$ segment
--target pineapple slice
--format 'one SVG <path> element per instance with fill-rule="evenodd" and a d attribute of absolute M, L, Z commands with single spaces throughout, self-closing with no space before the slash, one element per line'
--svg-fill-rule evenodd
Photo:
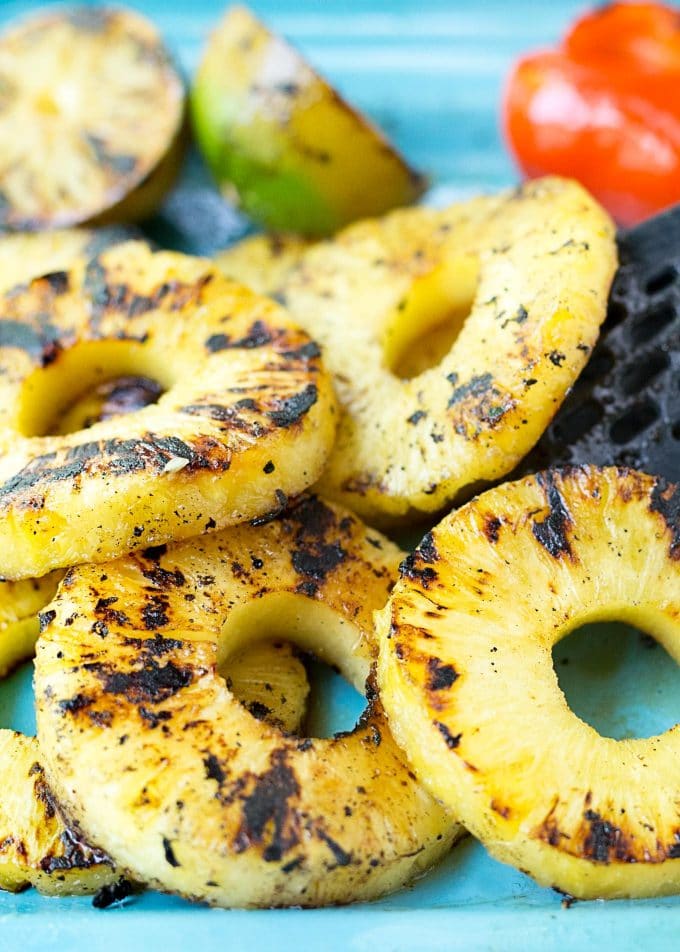
<path fill-rule="evenodd" d="M 343 412 L 334 451 L 318 487 L 371 520 L 389 523 L 436 511 L 486 481 L 496 480 L 509 472 L 538 439 L 581 370 L 597 338 L 617 260 L 612 221 L 578 184 L 554 178 L 531 182 L 509 193 L 464 202 L 440 212 L 423 208 L 398 211 L 383 219 L 360 223 L 306 251 L 275 290 L 294 318 L 322 344 L 325 361 L 333 373 Z M 437 365 L 425 370 L 409 355 L 422 337 L 434 331 L 434 356 L 443 356 Z M 405 371 L 417 374 L 405 380 L 398 375 Z"/>
<path fill-rule="evenodd" d="M 104 852 L 89 845 L 65 820 L 61 810 L 45 779 L 37 740 L 9 730 L 0 730 L 0 774 L 3 779 L 0 801 L 0 889 L 18 891 L 32 885 L 46 895 L 64 895 L 94 893 L 102 887 L 116 882 L 120 877 L 111 860 Z"/>
<path fill-rule="evenodd" d="M 5 293 L 42 275 L 63 271 L 71 267 L 75 260 L 83 256 L 88 259 L 97 255 L 106 248 L 136 236 L 136 229 L 122 226 L 110 226 L 97 229 L 73 228 L 37 233 L 11 233 L 0 236 L 0 295 Z"/>
<path fill-rule="evenodd" d="M 215 255 L 215 263 L 225 276 L 247 286 L 257 293 L 270 296 L 276 292 L 290 271 L 299 261 L 302 255 L 313 243 L 297 236 L 289 234 L 277 234 L 273 235 L 256 235 L 242 240 Z"/>
<path fill-rule="evenodd" d="M 138 879 L 219 906 L 317 905 L 372 898 L 396 888 L 441 858 L 461 829 L 415 781 L 390 734 L 374 691 L 367 711 L 353 730 L 328 739 L 295 738 L 257 720 L 233 697 L 219 671 L 244 647 L 281 634 L 339 668 L 356 687 L 363 689 L 374 653 L 372 613 L 386 601 L 401 553 L 388 540 L 363 526 L 351 513 L 306 496 L 286 513 L 260 527 L 240 526 L 185 543 L 133 554 L 106 565 L 76 567 L 47 612 L 35 659 L 39 736 L 50 780 L 69 811 L 89 834 Z"/>
<path fill-rule="evenodd" d="M 377 623 L 380 640 L 379 684 L 394 736 L 407 752 L 418 776 L 499 859 L 528 872 L 539 882 L 580 898 L 652 896 L 680 892 L 680 725 L 649 739 L 614 740 L 600 735 L 571 711 L 557 681 L 552 661 L 553 645 L 583 623 L 610 620 L 628 621 L 652 635 L 680 662 L 680 491 L 677 486 L 632 471 L 583 467 L 534 476 L 490 490 L 445 519 L 401 566 L 401 578 Z"/>
<path fill-rule="evenodd" d="M 20 663 L 32 657 L 39 631 L 38 614 L 53 598 L 62 575 L 58 570 L 42 578 L 21 580 L 16 582 L 0 581 L 0 679 L 6 677 L 8 673 Z"/>
<path fill-rule="evenodd" d="M 18 891 L 32 885 L 45 895 L 67 895 L 93 893 L 120 880 L 121 873 L 104 851 L 89 845 L 66 819 L 45 778 L 37 739 L 9 730 L 0 730 L 0 775 L 3 779 L 0 795 L 0 889 Z M 228 665 L 231 688 L 238 699 L 262 718 L 291 732 L 298 729 L 304 717 L 309 687 L 304 667 L 288 644 L 262 643 L 246 649 Z M 5 641 L 4 630 L 0 636 L 0 665 L 4 657 Z M 27 644 L 27 655 L 32 654 L 32 645 Z"/>
<path fill-rule="evenodd" d="M 306 669 L 294 647 L 289 642 L 263 642 L 248 646 L 236 656 L 229 658 L 220 673 L 224 676 L 229 690 L 255 717 L 265 720 L 291 734 L 300 733 L 306 714 L 310 688 Z"/>
<path fill-rule="evenodd" d="M 284 508 L 288 496 L 298 494 L 319 477 L 335 436 L 335 404 L 331 379 L 321 366 L 318 349 L 277 304 L 225 279 L 210 262 L 171 252 L 154 252 L 137 241 L 111 247 L 89 261 L 80 258 L 69 270 L 46 275 L 4 297 L 0 334 L 0 571 L 7 578 L 32 577 L 86 560 L 100 561 L 126 551 L 199 534 L 207 529 L 265 517 Z M 152 378 L 165 390 L 157 403 L 120 417 L 103 420 L 83 431 L 52 436 L 61 413 L 88 388 L 127 375 Z"/>
<path fill-rule="evenodd" d="M 92 221 L 121 221 L 144 218 L 152 213 L 173 181 L 183 152 L 184 87 L 155 28 L 144 18 L 129 10 L 83 7 L 67 10 L 42 12 L 0 35 L 0 228 L 32 231 Z"/>

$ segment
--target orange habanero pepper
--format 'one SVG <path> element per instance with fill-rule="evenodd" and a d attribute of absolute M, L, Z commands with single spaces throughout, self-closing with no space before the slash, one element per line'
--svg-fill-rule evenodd
<path fill-rule="evenodd" d="M 583 17 L 575 23 L 557 50 L 526 55 L 513 67 L 504 95 L 504 124 L 507 140 L 522 171 L 529 177 L 550 173 L 566 175 L 580 180 L 622 225 L 631 225 L 680 200 L 680 10 L 654 2 L 613 3 Z"/>

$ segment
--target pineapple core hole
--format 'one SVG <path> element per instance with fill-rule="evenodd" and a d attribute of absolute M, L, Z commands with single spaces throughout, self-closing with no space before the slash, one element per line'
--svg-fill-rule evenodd
<path fill-rule="evenodd" d="M 59 353 L 53 363 L 35 371 L 24 381 L 17 416 L 19 429 L 26 437 L 32 437 L 72 433 L 89 428 L 95 423 L 139 410 L 157 402 L 173 381 L 159 381 L 154 369 L 145 358 L 138 359 L 134 350 L 127 348 L 109 348 L 106 342 L 99 342 L 95 345 L 84 344 Z"/>
<path fill-rule="evenodd" d="M 369 666 L 365 656 L 355 653 L 353 649 L 362 636 L 351 623 L 322 603 L 291 593 L 272 593 L 237 607 L 230 612 L 217 645 L 217 670 L 238 699 L 256 716 L 267 717 L 267 712 L 251 703 L 251 697 L 245 696 L 233 674 L 232 667 L 235 661 L 242 661 L 245 654 L 253 651 L 264 642 L 289 642 L 300 650 L 299 655 L 306 670 L 309 692 L 303 704 L 303 714 L 299 728 L 292 732 L 304 737 L 321 738 L 352 729 L 366 707 L 364 684 L 369 672 Z M 259 672 L 261 685 L 267 680 L 273 687 L 283 682 L 273 669 L 270 678 Z M 249 690 L 246 695 L 262 697 L 262 689 L 259 684 L 256 691 Z M 275 707 L 264 701 L 264 707 Z"/>
<path fill-rule="evenodd" d="M 478 283 L 479 267 L 477 258 L 461 257 L 444 263 L 429 273 L 415 280 L 387 321 L 383 336 L 384 363 L 394 375 L 402 379 L 411 379 L 438 365 L 452 348 L 473 306 Z"/>
<path fill-rule="evenodd" d="M 601 735 L 613 739 L 647 738 L 662 733 L 680 722 L 680 666 L 654 638 L 629 625 L 609 622 L 583 625 L 560 641 L 553 649 L 553 662 L 559 684 L 572 711 Z"/>
<path fill-rule="evenodd" d="M 9 675 L 0 681 L 0 728 L 16 730 L 30 736 L 34 735 L 36 731 L 35 716 L 35 705 L 33 689 L 33 662 L 26 662 L 13 670 Z"/>

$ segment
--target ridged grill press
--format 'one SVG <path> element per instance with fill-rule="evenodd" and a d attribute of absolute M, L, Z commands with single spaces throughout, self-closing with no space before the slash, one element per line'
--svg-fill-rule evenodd
<path fill-rule="evenodd" d="M 526 473 L 557 465 L 589 463 L 630 466 L 676 482 L 680 477 L 680 205 L 668 211 L 618 236 L 620 266 L 612 286 L 607 316 L 599 341 L 587 365 L 550 426 L 520 469 Z"/>

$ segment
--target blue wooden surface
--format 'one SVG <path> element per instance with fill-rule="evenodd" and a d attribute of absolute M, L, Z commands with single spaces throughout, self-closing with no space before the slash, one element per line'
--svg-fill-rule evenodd
<path fill-rule="evenodd" d="M 184 950 L 189 942 L 196 949 L 256 950 L 261 948 L 369 952 L 408 949 L 581 949 L 601 944 L 619 950 L 676 948 L 680 921 L 680 902 L 674 899 L 642 902 L 580 903 L 566 910 L 555 893 L 540 888 L 520 873 L 494 862 L 470 839 L 455 849 L 445 864 L 412 887 L 378 903 L 331 910 L 239 912 L 198 908 L 174 898 L 149 893 L 123 908 L 96 912 L 87 899 L 48 900 L 30 891 L 18 896 L 0 894 L 0 950 L 65 949 Z M 342 91 L 386 128 L 412 161 L 433 176 L 432 200 L 508 184 L 515 175 L 498 130 L 498 103 L 503 78 L 513 57 L 523 50 L 555 41 L 565 23 L 584 6 L 575 2 L 402 0 L 329 0 L 254 0 L 252 5 L 277 28 L 289 34 Z M 612 628 L 594 653 L 579 634 L 559 647 L 555 665 L 574 710 L 610 736 L 646 735 L 669 726 L 680 718 L 680 672 L 660 648 L 640 653 L 636 635 L 618 636 Z M 241 235 L 249 225 L 219 199 L 197 156 L 191 157 L 179 188 L 171 195 L 151 229 L 165 244 L 206 254 Z M 139 0 L 130 4 L 156 20 L 189 77 L 196 65 L 206 34 L 225 6 L 217 0 Z M 27 666 L 0 686 L 0 726 L 32 729 L 31 669 Z M 335 680 L 326 684 L 331 694 L 329 727 L 347 727 L 356 711 L 356 699 Z M 18 0 L 0 2 L 0 23 L 31 11 L 36 5 Z"/>

